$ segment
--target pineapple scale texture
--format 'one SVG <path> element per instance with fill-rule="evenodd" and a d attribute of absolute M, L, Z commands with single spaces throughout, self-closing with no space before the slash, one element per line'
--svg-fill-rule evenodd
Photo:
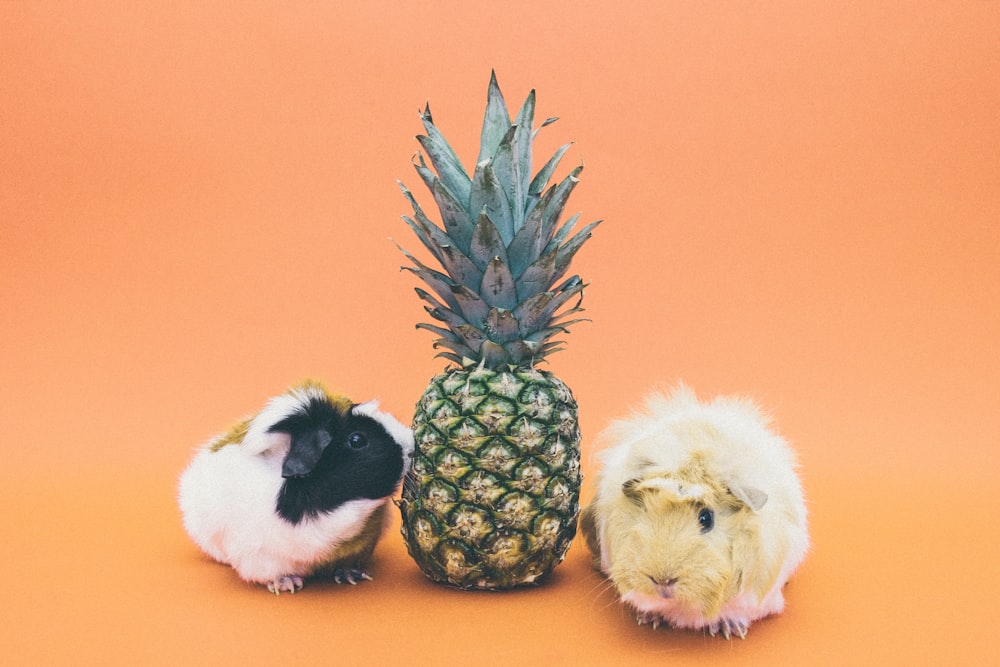
<path fill-rule="evenodd" d="M 576 532 L 581 477 L 577 405 L 568 387 L 549 373 L 531 368 L 498 371 L 472 367 L 435 376 L 421 398 L 413 426 L 417 449 L 411 473 L 404 482 L 404 520 L 402 530 L 411 554 L 430 578 L 465 588 L 503 589 L 536 582 L 563 558 Z"/>
<path fill-rule="evenodd" d="M 405 266 L 430 289 L 415 289 L 435 323 L 416 325 L 437 335 L 434 345 L 452 366 L 433 378 L 416 405 L 413 422 L 416 447 L 412 469 L 404 481 L 400 507 L 407 550 L 429 578 L 463 588 L 498 590 L 537 583 L 562 560 L 576 532 L 581 478 L 577 404 L 569 388 L 553 374 L 534 366 L 563 347 L 557 337 L 578 321 L 585 284 L 577 275 L 567 277 L 570 262 L 600 220 L 576 230 L 579 214 L 562 221 L 562 211 L 583 167 L 578 167 L 552 186 L 548 182 L 570 144 L 564 145 L 532 176 L 534 90 L 530 93 L 512 123 L 495 78 L 491 76 L 476 168 L 470 176 L 434 123 L 428 107 L 420 114 L 427 134 L 417 137 L 431 164 L 419 153 L 413 165 L 436 203 L 443 224 L 433 223 L 406 187 L 399 184 L 414 213 L 403 218 L 442 270 L 429 267 L 400 247 L 412 266 Z"/>

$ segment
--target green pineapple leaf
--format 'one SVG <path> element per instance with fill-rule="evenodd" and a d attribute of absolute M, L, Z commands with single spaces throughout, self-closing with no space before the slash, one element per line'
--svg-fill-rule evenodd
<path fill-rule="evenodd" d="M 535 195 L 539 195 L 545 190 L 552 175 L 564 155 L 572 145 L 572 141 L 560 147 L 537 174 L 530 184 L 529 193 Z"/>
<path fill-rule="evenodd" d="M 541 306 L 541 310 L 537 314 L 533 313 L 535 320 L 525 320 L 522 326 L 522 333 L 527 335 L 544 323 L 553 321 L 557 312 L 574 297 L 582 298 L 584 284 L 574 277 L 577 282 L 563 289 L 552 292 L 552 298 Z M 572 312 L 579 312 L 579 302 L 574 308 Z"/>
<path fill-rule="evenodd" d="M 505 101 L 498 85 L 494 71 L 491 75 L 488 91 L 486 108 L 480 141 L 480 151 L 476 163 L 478 164 L 492 159 L 502 138 L 509 131 L 511 124 Z"/>
<path fill-rule="evenodd" d="M 443 267 L 454 282 L 464 284 L 468 281 L 480 282 L 483 273 L 463 254 L 452 245 L 450 238 L 420 213 L 415 219 L 408 216 L 403 216 L 404 221 Z"/>
<path fill-rule="evenodd" d="M 506 264 L 498 257 L 494 257 L 489 262 L 482 278 L 480 293 L 484 301 L 492 307 L 511 309 L 517 305 L 517 294 L 515 281 Z"/>
<path fill-rule="evenodd" d="M 544 120 L 532 133 L 532 139 L 534 140 L 541 129 L 559 120 L 559 117 L 549 117 Z"/>
<path fill-rule="evenodd" d="M 432 121 L 428 104 L 425 111 L 421 116 L 427 135 L 421 135 L 416 138 L 430 158 L 435 170 L 448 189 L 461 201 L 467 201 L 471 184 L 471 180 L 460 160 L 450 145 Z"/>
<path fill-rule="evenodd" d="M 513 218 L 510 203 L 491 161 L 486 161 L 478 164 L 475 171 L 470 199 L 469 211 L 478 216 L 485 212 L 493 221 L 505 244 L 511 243 L 514 233 Z"/>
<path fill-rule="evenodd" d="M 468 252 L 469 228 L 469 218 L 465 207 L 426 164 L 422 154 L 418 153 L 413 165 L 428 189 L 430 190 L 441 213 L 445 229 L 455 242 L 464 252 Z M 412 199 L 411 193 L 407 198 Z"/>
<path fill-rule="evenodd" d="M 477 266 L 482 263 L 481 269 L 485 271 L 488 261 L 494 258 L 498 258 L 506 264 L 508 263 L 508 255 L 506 246 L 491 218 L 486 213 L 481 213 L 473 231 L 470 254 Z"/>
<path fill-rule="evenodd" d="M 556 187 L 551 200 L 545 207 L 543 218 L 543 236 L 547 239 L 551 239 L 557 226 L 568 198 L 579 181 L 579 175 L 583 169 L 583 164 L 571 171 Z"/>
<path fill-rule="evenodd" d="M 546 246 L 543 252 L 549 252 L 557 247 L 563 245 L 565 241 L 575 227 L 580 217 L 580 213 L 576 213 L 565 221 Z"/>
<path fill-rule="evenodd" d="M 474 291 L 463 285 L 454 285 L 452 288 L 452 297 L 457 304 L 460 311 L 468 323 L 478 326 L 482 326 L 486 319 L 490 306 Z"/>
<path fill-rule="evenodd" d="M 590 239 L 592 235 L 592 230 L 603 221 L 599 220 L 589 224 L 586 226 L 557 250 L 555 281 L 561 278 L 567 271 L 573 257 L 586 241 Z"/>
<path fill-rule="evenodd" d="M 470 239 L 471 220 L 465 207 L 461 204 L 441 181 L 436 180 L 432 189 L 433 196 L 441 214 L 446 231 L 463 253 L 469 253 Z"/>
<path fill-rule="evenodd" d="M 479 355 L 486 367 L 491 368 L 496 367 L 507 361 L 507 353 L 504 347 L 487 339 L 483 343 L 480 349 Z"/>
<path fill-rule="evenodd" d="M 548 202 L 554 194 L 554 189 L 549 189 L 541 199 L 539 204 L 533 207 L 526 217 L 524 224 L 516 233 L 508 248 L 508 254 L 512 272 L 516 278 L 520 278 L 526 268 L 541 255 L 547 241 L 543 234 L 543 213 Z"/>
<path fill-rule="evenodd" d="M 511 198 L 515 221 L 515 231 L 522 227 L 527 211 L 531 177 L 533 132 L 532 127 L 534 121 L 535 103 L 535 91 L 531 90 L 514 121 L 515 129 L 512 145 L 515 170 L 512 184 L 513 194 Z"/>
<path fill-rule="evenodd" d="M 511 221 L 510 232 L 507 242 L 509 243 L 515 232 L 523 223 L 523 191 L 519 173 L 520 167 L 518 152 L 518 147 L 515 141 L 518 131 L 517 125 L 511 127 L 498 146 L 496 153 L 490 164 L 496 176 L 504 191 L 510 210 Z"/>
<path fill-rule="evenodd" d="M 516 290 L 522 301 L 542 292 L 547 291 L 555 280 L 557 252 L 549 252 L 539 258 L 526 268 L 522 274 L 516 281 Z"/>
<path fill-rule="evenodd" d="M 458 303 L 451 294 L 453 285 L 448 277 L 421 264 L 412 267 L 408 266 L 401 267 L 401 269 L 415 274 L 429 286 L 446 302 L 448 306 L 454 309 L 458 309 Z"/>
<path fill-rule="evenodd" d="M 553 300 L 554 296 L 552 292 L 541 292 L 521 302 L 513 311 L 513 316 L 517 321 L 519 325 L 519 330 L 522 335 L 538 328 L 538 324 L 545 315 L 548 304 Z"/>
<path fill-rule="evenodd" d="M 518 323 L 511 311 L 501 308 L 493 308 L 489 311 L 486 321 L 486 327 L 492 339 L 502 344 L 510 342 L 519 336 L 519 330 Z"/>

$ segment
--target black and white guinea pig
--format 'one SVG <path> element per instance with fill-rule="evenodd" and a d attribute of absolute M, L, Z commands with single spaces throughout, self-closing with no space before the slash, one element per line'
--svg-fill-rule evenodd
<path fill-rule="evenodd" d="M 186 532 L 205 553 L 218 561 L 232 566 L 243 580 L 264 584 L 273 593 L 298 591 L 307 577 L 324 575 L 353 584 L 370 577 L 365 569 L 387 518 L 387 504 L 409 468 L 414 446 L 412 432 L 390 415 L 379 410 L 376 401 L 356 405 L 345 397 L 331 394 L 316 381 L 306 381 L 271 399 L 257 415 L 247 418 L 201 447 L 180 478 L 178 499 Z"/>

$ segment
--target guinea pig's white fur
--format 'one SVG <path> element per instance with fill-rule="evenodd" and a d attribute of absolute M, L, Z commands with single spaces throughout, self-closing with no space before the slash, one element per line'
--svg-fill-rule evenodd
<path fill-rule="evenodd" d="M 271 399 L 267 406 L 251 420 L 241 443 L 214 448 L 218 438 L 202 446 L 180 478 L 178 498 L 185 529 L 196 544 L 215 560 L 231 565 L 243 580 L 265 584 L 273 591 L 285 590 L 294 592 L 324 558 L 360 533 L 370 519 L 382 521 L 388 512 L 375 513 L 389 502 L 389 498 L 350 500 L 332 511 L 305 518 L 294 525 L 276 514 L 275 502 L 283 482 L 282 465 L 292 440 L 288 434 L 267 432 L 270 427 L 291 414 L 310 398 L 322 396 L 322 388 L 306 385 Z M 376 401 L 354 406 L 352 413 L 375 418 L 403 448 L 404 470 L 408 469 L 413 449 L 412 433 L 392 416 L 380 411 Z"/>
<path fill-rule="evenodd" d="M 809 542 L 804 501 L 793 452 L 751 401 L 723 396 L 702 404 L 689 389 L 681 385 L 668 396 L 657 392 L 647 399 L 644 411 L 614 423 L 600 436 L 609 446 L 598 455 L 602 463 L 595 499 L 585 509 L 580 523 L 597 566 L 613 581 L 623 600 L 637 610 L 639 623 L 660 624 L 744 636 L 752 621 L 784 610 L 783 586 L 805 556 Z M 714 526 L 705 533 L 698 524 L 700 510 L 714 509 Z"/>

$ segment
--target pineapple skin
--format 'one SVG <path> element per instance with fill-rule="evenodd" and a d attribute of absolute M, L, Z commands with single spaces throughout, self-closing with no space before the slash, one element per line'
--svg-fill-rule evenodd
<path fill-rule="evenodd" d="M 455 368 L 434 377 L 417 404 L 413 424 L 416 446 L 413 466 L 405 479 L 399 505 L 402 517 L 401 530 L 412 558 L 430 579 L 465 589 L 501 590 L 538 583 L 564 558 L 577 529 L 581 475 L 577 404 L 569 388 L 551 373 L 531 367 L 511 367 L 494 370 L 480 367 Z"/>

